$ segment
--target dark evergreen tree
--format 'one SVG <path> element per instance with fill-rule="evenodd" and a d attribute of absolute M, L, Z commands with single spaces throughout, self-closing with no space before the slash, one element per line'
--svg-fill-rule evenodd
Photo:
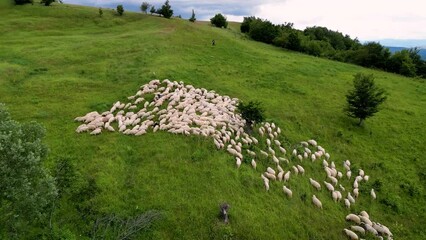
<path fill-rule="evenodd" d="M 359 119 L 359 126 L 367 118 L 372 116 L 379 111 L 379 105 L 383 103 L 387 99 L 385 90 L 378 87 L 375 84 L 373 75 L 367 75 L 359 73 L 354 76 L 353 85 L 353 89 L 349 90 L 346 96 L 347 103 L 344 110 L 348 116 Z"/>
<path fill-rule="evenodd" d="M 248 105 L 243 103 L 244 102 L 240 102 L 237 107 L 237 108 L 240 113 L 242 117 L 242 118 L 246 120 L 246 126 L 247 126 L 251 129 L 253 124 L 262 122 L 264 119 L 264 111 L 262 107 L 261 106 L 260 102 L 254 101 L 249 101 Z"/>
<path fill-rule="evenodd" d="M 124 12 L 124 8 L 123 5 L 117 5 L 117 9 L 116 7 L 117 13 L 121 16 L 122 16 Z"/>
<path fill-rule="evenodd" d="M 172 11 L 171 7 L 169 3 L 169 0 L 167 0 L 163 6 L 161 8 L 161 13 L 159 13 L 165 17 L 165 18 L 170 19 L 173 15 L 173 9 Z"/>
<path fill-rule="evenodd" d="M 156 10 L 154 6 L 152 6 L 150 10 L 151 15 L 157 12 L 156 11 Z"/>
<path fill-rule="evenodd" d="M 192 8 L 192 14 L 190 19 L 189 20 L 189 21 L 194 22 L 196 21 L 195 14 L 194 10 Z"/>

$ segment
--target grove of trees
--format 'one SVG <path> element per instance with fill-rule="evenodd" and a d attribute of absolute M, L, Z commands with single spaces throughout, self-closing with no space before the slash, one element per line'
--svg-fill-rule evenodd
<path fill-rule="evenodd" d="M 270 21 L 251 16 L 244 18 L 240 28 L 241 32 L 247 34 L 254 40 L 285 48 L 290 50 L 302 52 L 314 56 L 328 58 L 334 60 L 351 63 L 366 67 L 379 69 L 411 77 L 419 77 L 426 78 L 426 61 L 423 61 L 418 53 L 418 49 L 403 50 L 394 54 L 390 53 L 389 49 L 376 42 L 369 42 L 361 44 L 357 38 L 353 39 L 337 31 L 330 30 L 324 27 L 315 26 L 309 27 L 302 31 L 294 28 L 292 23 L 287 23 L 279 25 L 272 24 Z"/>

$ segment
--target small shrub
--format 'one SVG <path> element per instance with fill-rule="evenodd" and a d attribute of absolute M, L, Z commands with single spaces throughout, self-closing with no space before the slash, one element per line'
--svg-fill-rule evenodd
<path fill-rule="evenodd" d="M 103 12 L 102 8 L 99 8 L 99 16 L 102 17 L 103 16 Z"/>
<path fill-rule="evenodd" d="M 123 5 L 117 5 L 117 9 L 116 7 L 117 11 L 117 12 L 121 17 L 123 15 L 124 11 Z"/>
<path fill-rule="evenodd" d="M 240 102 L 237 107 L 237 110 L 241 113 L 242 117 L 246 120 L 246 125 L 250 127 L 255 123 L 259 123 L 263 121 L 264 119 L 264 111 L 262 107 L 261 106 L 260 102 L 252 101 L 251 101 L 247 104 L 242 103 L 244 102 Z"/>
<path fill-rule="evenodd" d="M 167 0 L 164 5 L 162 5 L 160 14 L 164 16 L 165 18 L 170 19 L 173 15 L 173 10 L 172 10 L 168 0 Z"/>
<path fill-rule="evenodd" d="M 214 16 L 214 17 L 210 19 L 212 25 L 214 25 L 219 28 L 223 28 L 221 27 L 227 28 L 228 23 L 227 20 L 222 14 L 219 13 Z"/>

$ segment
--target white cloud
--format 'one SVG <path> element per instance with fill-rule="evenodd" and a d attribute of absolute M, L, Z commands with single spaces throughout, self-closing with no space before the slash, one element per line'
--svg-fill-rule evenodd
<path fill-rule="evenodd" d="M 357 37 L 363 40 L 371 40 L 387 38 L 410 39 L 426 39 L 426 16 L 423 11 L 426 7 L 422 0 L 409 0 L 405 1 L 393 0 L 359 0 L 355 1 L 333 0 L 324 0 L 320 1 L 312 0 L 289 0 L 276 4 L 261 4 L 256 12 L 256 16 L 268 19 L 275 23 L 293 22 L 296 28 L 303 29 L 308 26 L 324 26 L 330 29 L 339 31 L 352 37 Z"/>

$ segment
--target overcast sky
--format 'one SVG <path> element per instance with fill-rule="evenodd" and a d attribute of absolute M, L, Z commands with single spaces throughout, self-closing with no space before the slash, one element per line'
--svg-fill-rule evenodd
<path fill-rule="evenodd" d="M 276 24 L 287 22 L 292 22 L 296 28 L 303 30 L 306 26 L 323 26 L 349 35 L 353 38 L 358 37 L 361 41 L 374 40 L 381 40 L 382 44 L 389 45 L 384 42 L 393 42 L 385 39 L 415 39 L 419 41 L 400 41 L 399 45 L 426 46 L 426 0 L 420 0 L 237 0 L 197 0 L 170 0 L 174 15 L 180 15 L 184 18 L 189 18 L 193 8 L 198 20 L 207 20 L 217 13 L 222 13 L 231 21 L 242 21 L 244 16 L 254 16 L 269 20 Z M 125 9 L 138 11 L 143 0 L 64 0 L 65 3 L 70 3 L 102 7 L 114 7 L 118 4 L 123 4 Z M 166 0 L 146 1 L 157 7 L 161 6 Z"/>

